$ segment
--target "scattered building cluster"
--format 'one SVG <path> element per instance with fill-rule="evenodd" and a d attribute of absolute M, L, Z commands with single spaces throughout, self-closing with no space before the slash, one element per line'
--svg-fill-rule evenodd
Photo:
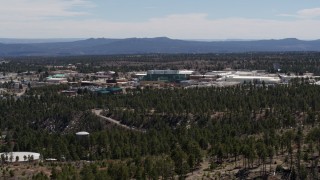
<path fill-rule="evenodd" d="M 313 83 L 318 84 L 315 79 L 320 78 L 310 73 L 305 73 L 304 75 L 274 74 L 270 74 L 263 70 L 256 70 L 252 71 L 238 70 L 210 71 L 211 72 L 201 73 L 191 70 L 149 70 L 145 72 L 130 72 L 126 73 L 111 71 L 101 71 L 93 73 L 78 73 L 75 66 L 71 64 L 66 67 L 51 67 L 54 71 L 38 72 L 32 71 L 17 73 L 8 73 L 0 72 L 0 96 L 11 95 L 22 96 L 27 88 L 55 84 L 68 84 L 72 87 L 68 90 L 60 92 L 69 96 L 74 96 L 82 92 L 87 91 L 93 92 L 99 94 L 113 94 L 126 93 L 125 89 L 144 88 L 176 88 L 210 87 L 214 86 L 221 87 L 250 83 L 267 85 L 274 84 L 287 83 L 291 80 L 297 78 L 304 78 Z"/>
<path fill-rule="evenodd" d="M 195 87 L 200 87 L 217 86 L 219 87 L 250 83 L 257 84 L 267 84 L 265 85 L 274 84 L 287 83 L 291 80 L 297 78 L 312 79 L 319 78 L 311 73 L 307 73 L 301 76 L 281 74 L 269 74 L 263 70 L 245 71 L 236 71 L 232 70 L 218 71 L 213 71 L 202 74 L 193 71 L 187 70 L 151 70 L 144 74 L 140 72 L 137 76 L 139 80 L 140 85 L 143 86 L 164 87 L 169 85 L 188 88 Z"/>

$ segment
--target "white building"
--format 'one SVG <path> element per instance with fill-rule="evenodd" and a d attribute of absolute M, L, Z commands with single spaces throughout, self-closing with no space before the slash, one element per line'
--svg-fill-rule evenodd
<path fill-rule="evenodd" d="M 0 153 L 0 157 L 2 157 L 2 155 L 5 159 L 5 161 L 10 162 L 25 162 L 33 160 L 38 160 L 40 159 L 40 155 L 39 153 L 31 152 L 2 152 L 4 153 Z"/>
<path fill-rule="evenodd" d="M 48 78 L 45 80 L 49 83 L 58 83 L 56 84 L 63 83 L 68 83 L 67 78 L 56 78 L 50 77 L 52 78 Z"/>
<path fill-rule="evenodd" d="M 77 132 L 76 135 L 79 136 L 87 136 L 91 133 L 89 133 L 85 131 L 80 131 L 82 132 Z"/>
<path fill-rule="evenodd" d="M 194 71 L 190 70 L 148 70 L 147 73 L 148 75 L 153 74 L 159 74 L 157 75 L 164 74 L 168 74 L 172 75 L 177 74 L 187 75 L 191 75 Z"/>
<path fill-rule="evenodd" d="M 207 72 L 205 75 L 219 76 L 223 76 L 230 75 L 234 72 L 231 71 L 214 71 L 210 72 Z"/>
<path fill-rule="evenodd" d="M 232 75 L 228 75 L 224 77 L 218 79 L 218 81 L 238 82 L 243 83 L 250 83 L 248 82 L 255 83 L 253 82 L 261 83 L 263 82 L 267 84 L 271 84 L 280 83 L 281 81 L 282 80 L 278 77 L 266 76 L 246 76 Z"/>

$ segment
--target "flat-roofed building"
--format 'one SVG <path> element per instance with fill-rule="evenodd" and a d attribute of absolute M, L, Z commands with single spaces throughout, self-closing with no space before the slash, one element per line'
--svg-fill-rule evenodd
<path fill-rule="evenodd" d="M 67 78 L 61 78 L 53 77 L 49 77 L 45 80 L 49 83 L 53 83 L 57 84 L 64 83 L 68 83 Z"/>
<path fill-rule="evenodd" d="M 174 82 L 188 80 L 190 76 L 194 71 L 188 70 L 148 70 L 147 73 L 147 75 L 143 77 L 142 81 L 159 81 L 170 82 Z"/>
<path fill-rule="evenodd" d="M 244 83 L 263 83 L 263 82 L 267 84 L 271 84 L 280 83 L 281 81 L 282 80 L 278 77 L 266 76 L 245 76 L 233 75 L 229 75 L 218 79 L 220 81 L 237 82 Z"/>
<path fill-rule="evenodd" d="M 5 158 L 5 161 L 8 162 L 20 162 L 35 161 L 40 160 L 40 155 L 39 153 L 31 152 L 2 152 L 4 153 L 0 153 L 0 156 Z"/>

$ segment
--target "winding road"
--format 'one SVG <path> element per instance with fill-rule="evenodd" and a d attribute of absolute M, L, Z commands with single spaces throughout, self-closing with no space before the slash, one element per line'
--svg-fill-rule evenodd
<path fill-rule="evenodd" d="M 143 129 L 138 129 L 130 127 L 126 125 L 119 123 L 121 122 L 114 119 L 101 115 L 101 112 L 104 110 L 100 109 L 92 109 L 92 113 L 93 113 L 99 117 L 105 120 L 106 120 L 106 121 L 121 127 L 125 129 L 132 130 L 132 131 L 141 132 L 145 133 L 147 131 Z"/>

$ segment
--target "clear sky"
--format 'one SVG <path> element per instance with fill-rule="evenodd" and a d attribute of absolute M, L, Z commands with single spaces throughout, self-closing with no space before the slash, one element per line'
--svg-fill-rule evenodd
<path fill-rule="evenodd" d="M 311 39 L 320 39 L 320 0 L 207 0 L 1 0 L 0 9 L 0 38 L 100 38 L 157 37 L 164 36 L 177 39 L 277 39 L 288 38 Z"/>

